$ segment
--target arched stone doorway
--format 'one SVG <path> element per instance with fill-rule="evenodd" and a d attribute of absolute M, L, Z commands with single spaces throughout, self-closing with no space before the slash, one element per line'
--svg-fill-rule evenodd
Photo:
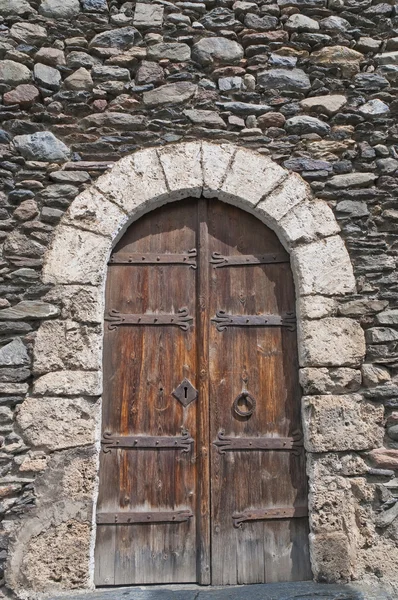
<path fill-rule="evenodd" d="M 301 178 L 288 172 L 258 153 L 234 146 L 192 142 L 142 150 L 120 161 L 91 187 L 75 199 L 59 225 L 46 259 L 43 280 L 54 285 L 53 293 L 63 304 L 62 319 L 44 322 L 39 329 L 35 345 L 34 367 L 37 377 L 33 393 L 22 405 L 18 420 L 21 431 L 32 445 L 52 451 L 47 468 L 37 481 L 38 507 L 25 517 L 16 531 L 8 569 L 8 581 L 14 589 L 45 591 L 75 588 L 87 588 L 93 586 L 93 551 L 95 535 L 93 508 L 95 503 L 99 435 L 104 285 L 106 266 L 111 250 L 131 223 L 145 213 L 163 204 L 188 197 L 215 198 L 238 206 L 255 215 L 275 232 L 290 255 L 296 289 L 300 368 L 359 366 L 365 351 L 362 328 L 354 320 L 334 317 L 332 297 L 354 292 L 355 286 L 351 263 L 332 212 L 325 202 L 312 198 L 308 187 Z M 342 415 L 352 408 L 341 406 L 327 426 L 328 409 L 321 397 L 313 396 L 303 400 L 304 445 L 309 453 L 339 449 L 343 438 L 346 450 L 366 448 L 370 437 L 380 436 L 376 423 L 380 416 L 376 409 L 364 403 L 358 406 L 360 435 L 347 437 Z M 343 533 L 314 532 L 310 536 L 314 576 L 336 578 L 336 565 L 329 563 L 324 551 L 339 552 L 346 563 L 351 562 L 353 550 Z M 307 472 L 312 495 L 318 486 L 314 462 L 309 459 Z M 62 559 L 55 562 L 60 546 Z M 63 570 L 61 581 L 56 568 Z M 369 426 L 361 427 L 364 418 Z"/>

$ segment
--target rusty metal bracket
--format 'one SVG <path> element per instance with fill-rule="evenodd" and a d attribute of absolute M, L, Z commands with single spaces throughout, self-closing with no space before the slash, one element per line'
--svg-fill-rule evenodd
<path fill-rule="evenodd" d="M 281 519 L 308 517 L 308 506 L 298 506 L 296 507 L 287 507 L 263 509 L 248 509 L 240 513 L 235 513 L 232 516 L 234 528 L 241 528 L 243 522 L 251 521 Z"/>
<path fill-rule="evenodd" d="M 113 435 L 109 432 L 105 432 L 101 441 L 104 453 L 109 453 L 112 448 L 148 449 L 181 449 L 182 452 L 189 452 L 194 441 L 187 430 L 183 430 L 181 436 L 171 437 L 173 436 L 125 436 Z"/>
<path fill-rule="evenodd" d="M 177 523 L 186 522 L 194 516 L 191 510 L 187 509 L 188 510 L 170 511 L 165 511 L 159 512 L 155 511 L 139 512 L 97 512 L 96 521 L 98 525 L 123 525 L 149 523 Z"/>
<path fill-rule="evenodd" d="M 109 262 L 110 265 L 115 264 L 145 265 L 154 264 L 164 265 L 171 264 L 180 264 L 188 266 L 193 269 L 197 269 L 197 249 L 193 248 L 187 252 L 178 254 L 142 253 L 124 253 L 122 252 L 112 255 Z"/>
<path fill-rule="evenodd" d="M 289 262 L 289 255 L 286 253 L 277 253 L 258 255 L 223 256 L 218 252 L 213 252 L 210 261 L 213 265 L 214 268 L 219 268 L 233 266 L 251 265 L 266 264 L 287 263 Z"/>
<path fill-rule="evenodd" d="M 227 313 L 223 310 L 219 310 L 211 320 L 216 323 L 216 327 L 218 331 L 224 331 L 227 327 L 234 326 L 280 327 L 284 327 L 293 332 L 296 328 L 296 318 L 294 312 L 287 312 L 281 315 L 232 315 Z"/>
<path fill-rule="evenodd" d="M 303 437 L 301 432 L 295 431 L 291 437 L 280 437 L 276 438 L 270 437 L 226 437 L 224 429 L 218 432 L 217 440 L 213 442 L 220 454 L 225 454 L 226 451 L 257 450 L 262 450 L 269 451 L 273 450 L 280 451 L 288 451 L 297 456 L 300 455 L 303 449 Z"/>
<path fill-rule="evenodd" d="M 188 309 L 184 307 L 173 314 L 133 314 L 121 313 L 114 309 L 110 310 L 105 320 L 109 322 L 108 329 L 113 330 L 122 325 L 167 325 L 176 326 L 185 331 L 189 330 L 193 317 L 188 314 Z"/>

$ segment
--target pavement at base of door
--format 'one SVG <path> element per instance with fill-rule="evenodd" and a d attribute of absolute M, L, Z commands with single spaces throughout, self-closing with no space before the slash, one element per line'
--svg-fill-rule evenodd
<path fill-rule="evenodd" d="M 387 590 L 380 587 L 370 587 L 362 585 L 350 584 L 346 585 L 320 584 L 312 582 L 293 582 L 291 583 L 265 584 L 257 584 L 245 586 L 215 587 L 202 587 L 194 585 L 142 586 L 100 589 L 90 592 L 59 595 L 47 598 L 47 600 L 398 600 L 398 591 Z"/>

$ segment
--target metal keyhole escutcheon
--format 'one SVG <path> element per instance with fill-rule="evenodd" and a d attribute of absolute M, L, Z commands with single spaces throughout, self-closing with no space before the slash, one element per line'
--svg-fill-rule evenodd
<path fill-rule="evenodd" d="M 247 391 L 243 391 L 236 397 L 233 403 L 233 409 L 236 414 L 242 417 L 247 417 L 251 416 L 254 412 L 256 407 L 256 401 L 254 397 Z M 239 407 L 243 400 L 247 409 L 243 410 Z"/>

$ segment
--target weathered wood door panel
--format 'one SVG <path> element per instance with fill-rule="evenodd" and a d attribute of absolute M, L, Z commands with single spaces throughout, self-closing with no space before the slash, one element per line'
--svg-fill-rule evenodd
<path fill-rule="evenodd" d="M 300 441 L 300 420 L 296 334 L 294 330 L 294 289 L 288 258 L 275 235 L 254 217 L 217 201 L 200 199 L 175 203 L 152 212 L 131 226 L 112 254 L 107 278 L 104 350 L 103 446 L 101 451 L 95 562 L 97 585 L 191 582 L 225 584 L 310 579 L 304 455 Z M 243 322 L 251 315 L 274 315 L 268 324 Z M 274 515 L 270 509 L 285 509 L 285 514 Z M 244 448 L 231 449 L 237 439 Z M 253 443 L 267 446 L 253 450 Z"/>

